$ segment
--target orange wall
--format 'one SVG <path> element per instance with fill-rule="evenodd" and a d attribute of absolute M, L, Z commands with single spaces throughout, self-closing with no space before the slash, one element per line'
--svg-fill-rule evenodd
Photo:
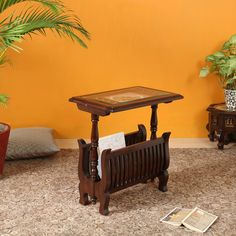
<path fill-rule="evenodd" d="M 12 67 L 8 66 L 0 70 L 0 90 L 10 95 L 11 99 L 9 106 L 1 110 L 1 120 L 10 123 L 13 127 L 34 126 L 49 126 L 55 129 L 58 138 L 90 137 L 90 118 L 88 114 L 77 110 L 76 106 L 68 101 L 71 96 L 137 85 L 141 85 L 179 93 L 185 96 L 184 100 L 175 102 L 167 105 L 163 104 L 159 106 L 159 118 L 160 132 L 168 130 L 172 131 L 172 137 L 206 137 L 205 127 L 207 120 L 207 114 L 206 109 L 209 104 L 223 101 L 223 92 L 214 76 L 207 79 L 198 79 L 199 68 L 203 63 L 205 56 L 215 51 L 231 35 L 235 33 L 235 19 L 236 0 L 223 1 L 219 0 L 200 0 L 196 1 L 182 0 L 175 1 L 171 0 L 145 0 L 64 0 L 64 2 L 78 14 L 86 27 L 91 33 L 92 39 L 87 50 L 66 40 L 56 37 L 49 33 L 48 37 L 34 36 L 32 41 L 29 37 L 21 46 L 25 49 L 21 55 L 11 51 L 9 55 L 13 63 Z M 102 135 L 122 130 L 129 131 L 136 129 L 136 123 L 144 123 L 149 127 L 150 108 L 142 108 L 137 110 L 114 114 L 100 119 L 100 131 Z"/>

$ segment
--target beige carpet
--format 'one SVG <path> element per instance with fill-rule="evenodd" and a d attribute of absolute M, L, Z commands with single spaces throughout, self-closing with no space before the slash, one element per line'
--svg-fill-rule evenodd
<path fill-rule="evenodd" d="M 219 218 L 205 235 L 236 235 L 236 148 L 231 148 L 222 152 L 215 149 L 171 149 L 171 157 L 169 191 L 165 193 L 158 191 L 155 183 L 141 184 L 111 195 L 110 216 L 101 216 L 98 212 L 99 202 L 95 205 L 83 206 L 79 204 L 79 199 L 77 173 L 77 150 L 63 150 L 59 155 L 49 158 L 7 162 L 5 166 L 5 178 L 0 181 L 0 236 L 15 235 L 19 236 L 24 235 L 30 236 L 37 235 L 151 235 L 194 235 L 196 234 L 182 228 L 178 228 L 158 222 L 160 218 L 177 206 L 192 208 L 196 206 L 219 216 Z"/>

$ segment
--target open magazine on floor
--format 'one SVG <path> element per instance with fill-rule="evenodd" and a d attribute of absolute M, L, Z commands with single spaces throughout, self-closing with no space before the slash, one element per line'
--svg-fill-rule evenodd
<path fill-rule="evenodd" d="M 193 209 L 189 209 L 181 208 L 176 207 L 159 221 L 170 224 L 176 226 L 180 226 L 182 225 L 191 230 L 202 233 L 206 232 L 209 227 L 213 224 L 218 217 L 201 209 L 197 207 Z"/>

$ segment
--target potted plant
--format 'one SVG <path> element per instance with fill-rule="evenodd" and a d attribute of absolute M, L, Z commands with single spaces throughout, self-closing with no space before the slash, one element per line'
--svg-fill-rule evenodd
<path fill-rule="evenodd" d="M 221 84 L 224 89 L 226 106 L 228 110 L 235 111 L 236 109 L 236 34 L 232 36 L 231 36 L 229 40 L 225 42 L 221 50 L 218 51 L 206 57 L 206 59 L 207 65 L 200 70 L 200 77 L 205 77 L 209 74 L 212 73 L 216 73 L 218 76 L 220 80 Z"/>
<path fill-rule="evenodd" d="M 8 124 L 2 123 L 0 121 L 0 179 L 2 178 L 4 165 L 5 159 L 8 143 L 9 136 L 10 132 L 10 126 Z M 1 94 L 0 95 L 0 106 L 3 105 L 5 105 L 7 103 L 8 99 L 7 95 Z M 0 65 L 4 63 L 4 62 L 2 59 L 0 62 Z"/>
<path fill-rule="evenodd" d="M 39 34 L 46 35 L 46 30 L 50 30 L 62 37 L 66 37 L 78 43 L 83 47 L 87 47 L 85 43 L 81 38 L 89 39 L 89 34 L 80 22 L 79 18 L 72 13 L 72 11 L 66 9 L 63 3 L 59 0 L 0 0 L 0 14 L 1 18 L 0 23 L 0 66 L 6 62 L 6 52 L 10 49 L 20 52 L 21 50 L 19 44 L 24 38 L 27 35 Z M 0 177 L 2 174 L 10 130 L 10 126 L 0 122 Z M 8 9 L 23 3 L 28 3 L 27 7 L 23 8 L 21 12 L 17 14 L 14 10 L 11 15 L 2 14 Z M 8 96 L 0 93 L 0 105 L 6 104 L 8 100 Z"/>
<path fill-rule="evenodd" d="M 10 126 L 6 124 L 2 123 L 0 123 L 0 178 L 2 177 L 4 164 L 7 148 L 8 142 L 10 131 Z"/>

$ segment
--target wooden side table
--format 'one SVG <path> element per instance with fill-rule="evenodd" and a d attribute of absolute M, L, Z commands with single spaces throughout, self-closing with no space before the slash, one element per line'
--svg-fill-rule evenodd
<path fill-rule="evenodd" d="M 157 108 L 159 103 L 168 103 L 183 98 L 181 95 L 144 87 L 132 87 L 123 89 L 116 90 L 82 96 L 72 97 L 69 101 L 73 102 L 77 104 L 78 109 L 91 113 L 92 126 L 91 139 L 91 143 L 87 143 L 83 140 L 78 140 L 80 152 L 79 155 L 79 179 L 80 203 L 87 206 L 91 201 L 94 205 L 98 199 L 100 203 L 99 213 L 106 215 L 109 213 L 108 208 L 111 193 L 118 191 L 139 183 L 144 183 L 149 179 L 154 180 L 157 176 L 159 179 L 159 190 L 163 191 L 167 191 L 168 172 L 169 162 L 169 151 L 168 142 L 170 133 L 165 133 L 158 139 L 156 134 L 158 121 L 157 116 Z M 99 176 L 97 168 L 98 162 L 98 154 L 97 150 L 99 143 L 98 124 L 99 116 L 106 116 L 112 113 L 138 108 L 151 105 L 151 135 L 150 140 L 146 140 L 146 130 L 144 125 L 139 125 L 138 130 L 125 135 L 126 147 L 116 150 L 107 149 L 102 152 L 101 161 L 102 173 L 102 177 Z"/>
<path fill-rule="evenodd" d="M 218 140 L 218 147 L 219 149 L 223 149 L 225 144 L 226 145 L 232 142 L 236 142 L 236 111 L 228 111 L 224 103 L 219 103 L 221 104 L 214 104 L 210 105 L 207 109 L 208 112 L 209 110 L 209 123 L 207 124 L 207 128 L 209 132 L 208 138 L 209 136 L 210 141 L 213 141 Z"/>

